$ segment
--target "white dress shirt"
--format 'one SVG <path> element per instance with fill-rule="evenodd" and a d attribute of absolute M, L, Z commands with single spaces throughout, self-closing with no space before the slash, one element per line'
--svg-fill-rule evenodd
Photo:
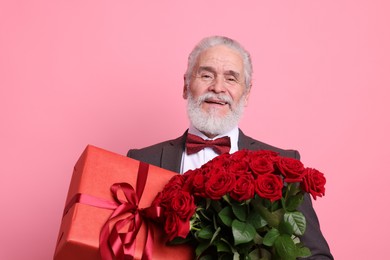
<path fill-rule="evenodd" d="M 190 155 L 188 155 L 185 148 L 182 157 L 181 164 L 180 173 L 183 173 L 191 169 L 195 169 L 200 167 L 218 155 L 212 148 L 206 147 L 198 152 Z M 226 136 L 230 137 L 231 145 L 230 153 L 234 153 L 234 152 L 238 151 L 238 138 L 239 132 L 238 127 L 233 128 L 232 130 L 227 133 L 217 136 L 213 138 L 209 138 L 202 133 L 194 127 L 190 125 L 188 132 L 194 135 L 196 135 L 206 140 L 214 140 L 218 138 Z"/>

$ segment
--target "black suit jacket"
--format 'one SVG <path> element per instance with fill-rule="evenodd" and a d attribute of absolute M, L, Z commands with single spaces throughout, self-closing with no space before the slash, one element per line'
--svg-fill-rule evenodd
<path fill-rule="evenodd" d="M 127 156 L 137 160 L 145 162 L 165 169 L 179 173 L 180 169 L 182 156 L 185 146 L 187 130 L 183 135 L 175 139 L 167 141 L 144 148 L 140 149 L 129 149 Z M 317 216 L 313 208 L 311 199 L 309 195 L 305 195 L 304 201 L 300 207 L 301 212 L 305 215 L 307 223 L 307 228 L 305 234 L 301 238 L 302 242 L 311 250 L 312 256 L 305 259 L 313 259 L 317 260 L 324 259 L 333 259 L 328 245 L 321 232 Z M 269 150 L 277 152 L 282 156 L 300 159 L 299 151 L 293 150 L 284 150 L 264 143 L 247 136 L 240 130 L 239 133 L 238 145 L 239 149 L 256 150 Z"/>

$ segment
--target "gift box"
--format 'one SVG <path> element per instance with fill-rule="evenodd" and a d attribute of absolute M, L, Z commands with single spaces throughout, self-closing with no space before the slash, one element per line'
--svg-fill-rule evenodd
<path fill-rule="evenodd" d="M 157 194 L 176 173 L 151 165 L 89 145 L 82 154 L 75 166 L 68 193 L 54 257 L 55 260 L 73 260 L 102 259 L 100 254 L 101 246 L 100 242 L 102 229 L 107 228 L 112 235 L 116 219 L 112 215 L 119 207 L 118 203 L 113 196 L 111 189 L 114 183 L 126 183 L 132 186 L 137 192 L 145 188 L 138 201 L 137 209 L 149 208 Z M 141 259 L 146 250 L 152 254 L 149 259 L 194 259 L 193 248 L 187 245 L 167 245 L 162 225 L 153 221 L 148 221 L 143 214 L 138 214 L 139 231 L 133 239 L 132 250 L 134 259 Z M 128 222 L 118 228 L 132 230 L 137 226 L 131 217 L 135 215 L 134 211 L 123 215 L 118 219 L 129 218 Z M 126 200 L 123 195 L 118 200 Z M 149 236 L 150 232 L 154 233 L 153 237 Z M 140 183 L 139 179 L 143 179 L 144 183 Z M 112 221 L 108 224 L 110 217 Z M 152 240 L 152 245 L 148 243 Z"/>

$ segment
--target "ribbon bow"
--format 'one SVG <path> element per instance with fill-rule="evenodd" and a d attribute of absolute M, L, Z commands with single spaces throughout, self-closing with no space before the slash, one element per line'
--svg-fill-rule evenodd
<path fill-rule="evenodd" d="M 115 201 L 109 201 L 105 200 L 85 194 L 76 194 L 64 209 L 64 216 L 75 203 L 81 203 L 102 208 L 115 210 L 113 212 L 102 228 L 100 234 L 99 242 L 101 259 L 106 260 L 110 260 L 114 259 L 123 260 L 130 260 L 134 259 L 136 237 L 140 229 L 143 222 L 145 223 L 147 232 L 146 237 L 146 242 L 142 256 L 142 260 L 152 260 L 153 238 L 153 232 L 148 223 L 150 219 L 156 220 L 162 217 L 162 210 L 159 206 L 154 206 L 143 209 L 138 208 L 138 203 L 142 195 L 146 182 L 148 173 L 149 165 L 140 161 L 137 180 L 136 191 L 129 183 L 116 183 L 112 185 L 110 189 Z M 111 230 L 110 227 L 112 223 L 114 223 Z"/>
<path fill-rule="evenodd" d="M 138 209 L 138 203 L 140 196 L 138 190 L 135 192 L 132 186 L 127 183 L 116 183 L 111 186 L 111 191 L 113 194 L 115 199 L 119 204 L 101 230 L 100 239 L 100 251 L 102 259 L 114 259 L 110 256 L 114 255 L 116 259 L 130 260 L 134 258 L 135 246 L 136 237 L 140 229 L 143 222 L 146 224 L 147 234 L 147 238 L 144 251 L 143 252 L 142 259 L 152 259 L 151 255 L 153 246 L 153 234 L 152 230 L 148 225 L 148 221 L 143 221 L 144 216 L 147 219 L 152 218 L 156 218 L 160 216 L 161 212 L 159 207 L 151 207 L 144 209 Z M 128 216 L 115 222 L 111 232 L 109 226 L 111 221 L 124 214 L 128 215 Z M 120 192 L 124 193 L 125 200 L 121 200 L 119 197 Z M 128 226 L 124 231 L 120 231 L 127 226 Z"/>
<path fill-rule="evenodd" d="M 213 149 L 216 153 L 220 154 L 229 152 L 231 146 L 230 137 L 227 136 L 215 139 L 216 140 L 205 140 L 202 138 L 198 136 L 189 133 L 187 134 L 186 145 L 187 153 L 188 155 L 193 154 L 198 152 L 206 147 L 209 147 Z"/>

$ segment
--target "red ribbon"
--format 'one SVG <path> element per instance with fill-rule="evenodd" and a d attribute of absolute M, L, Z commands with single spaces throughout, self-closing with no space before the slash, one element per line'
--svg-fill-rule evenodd
<path fill-rule="evenodd" d="M 123 260 L 134 260 L 136 237 L 144 221 L 147 231 L 146 240 L 141 260 L 152 260 L 153 238 L 153 229 L 149 227 L 149 220 L 156 220 L 162 217 L 161 208 L 156 206 L 143 209 L 138 209 L 138 204 L 144 190 L 148 174 L 149 165 L 140 161 L 136 186 L 136 191 L 129 183 L 116 183 L 111 186 L 111 192 L 115 201 L 110 201 L 98 198 L 85 194 L 76 194 L 66 206 L 64 212 L 64 216 L 75 203 L 81 203 L 97 207 L 114 210 L 109 218 L 104 225 L 101 231 L 99 241 L 101 258 L 104 260 L 110 260 L 114 259 Z M 124 199 L 120 199 L 120 194 L 124 194 Z M 110 224 L 114 224 L 110 233 Z M 125 231 L 121 230 L 127 226 Z"/>

